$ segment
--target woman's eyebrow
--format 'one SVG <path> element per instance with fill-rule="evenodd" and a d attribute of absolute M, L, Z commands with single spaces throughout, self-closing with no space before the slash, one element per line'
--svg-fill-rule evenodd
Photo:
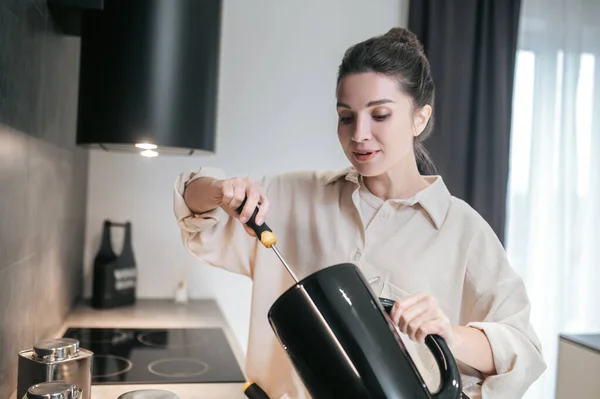
<path fill-rule="evenodd" d="M 376 105 L 380 105 L 388 103 L 393 103 L 395 102 L 389 99 L 381 99 L 379 100 L 371 101 L 366 104 L 366 107 L 371 107 Z M 348 104 L 340 102 L 337 102 L 337 107 L 352 109 Z"/>

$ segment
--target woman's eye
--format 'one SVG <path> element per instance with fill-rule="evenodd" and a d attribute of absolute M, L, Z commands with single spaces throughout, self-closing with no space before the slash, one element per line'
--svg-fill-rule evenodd
<path fill-rule="evenodd" d="M 340 116 L 339 119 L 340 123 L 345 124 L 351 123 L 353 119 L 351 116 Z"/>
<path fill-rule="evenodd" d="M 373 118 L 377 121 L 383 121 L 389 117 L 390 115 L 391 114 L 387 114 L 383 115 L 373 115 Z"/>

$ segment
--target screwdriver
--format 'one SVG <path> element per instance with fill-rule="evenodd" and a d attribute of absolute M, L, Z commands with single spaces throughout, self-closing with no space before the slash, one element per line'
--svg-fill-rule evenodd
<path fill-rule="evenodd" d="M 251 217 L 246 223 L 254 232 L 261 243 L 267 248 L 271 248 L 275 253 L 293 279 L 297 283 L 299 280 L 276 247 L 277 240 L 276 236 L 266 223 L 259 226 L 255 223 L 255 218 L 260 208 L 256 207 Z M 241 205 L 237 209 L 237 214 L 241 213 L 246 202 L 245 198 Z"/>
<path fill-rule="evenodd" d="M 270 399 L 268 395 L 262 389 L 262 388 L 255 383 L 248 381 L 243 387 L 243 391 L 247 397 L 247 398 L 252 399 Z"/>

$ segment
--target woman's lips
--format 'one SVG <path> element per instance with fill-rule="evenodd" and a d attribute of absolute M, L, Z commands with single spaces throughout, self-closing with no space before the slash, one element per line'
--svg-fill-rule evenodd
<path fill-rule="evenodd" d="M 353 154 L 358 161 L 363 162 L 369 161 L 375 158 L 381 151 L 382 150 L 376 150 L 374 151 L 354 151 Z"/>

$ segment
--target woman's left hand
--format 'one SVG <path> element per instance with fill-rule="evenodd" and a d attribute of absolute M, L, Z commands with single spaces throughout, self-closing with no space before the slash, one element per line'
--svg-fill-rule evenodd
<path fill-rule="evenodd" d="M 453 345 L 455 336 L 449 319 L 439 306 L 434 297 L 424 293 L 417 293 L 396 301 L 391 311 L 390 315 L 392 319 L 398 326 L 401 332 L 407 335 L 412 340 L 423 344 L 427 335 L 436 334 L 442 337 L 450 347 Z"/>

